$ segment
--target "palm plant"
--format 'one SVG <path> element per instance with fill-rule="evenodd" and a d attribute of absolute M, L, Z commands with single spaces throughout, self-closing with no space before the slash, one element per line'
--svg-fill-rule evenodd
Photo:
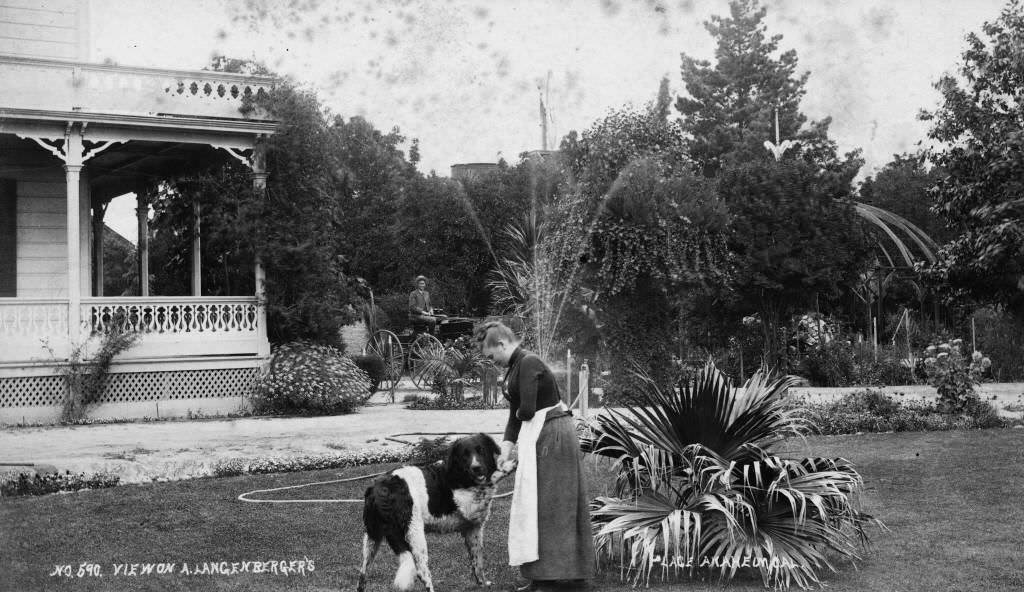
<path fill-rule="evenodd" d="M 757 568 L 766 586 L 785 588 L 794 583 L 803 588 L 820 583 L 819 574 L 823 567 L 835 571 L 833 556 L 857 560 L 859 547 L 867 546 L 865 527 L 871 523 L 882 524 L 860 510 L 856 496 L 864 483 L 847 460 L 822 458 L 788 459 L 772 453 L 771 447 L 786 437 L 802 435 L 808 427 L 787 408 L 784 392 L 797 381 L 794 376 L 770 380 L 763 367 L 742 388 L 734 389 L 730 380 L 709 362 L 690 383 L 665 390 L 643 375 L 645 407 L 628 407 L 626 414 L 612 410 L 598 418 L 591 437 L 582 440 L 585 450 L 613 458 L 618 476 L 614 497 L 600 497 L 592 502 L 595 541 L 598 552 L 619 560 L 632 584 L 649 583 L 652 572 L 660 566 L 663 580 L 671 570 L 719 569 L 721 579 L 731 579 L 742 566 Z"/>
<path fill-rule="evenodd" d="M 547 358 L 555 348 L 563 312 L 568 307 L 580 307 L 592 320 L 597 316 L 592 306 L 597 297 L 596 293 L 580 284 L 574 272 L 570 272 L 562 267 L 568 246 L 549 234 L 545 222 L 539 221 L 535 212 L 518 224 L 509 224 L 502 230 L 503 240 L 502 246 L 506 256 L 497 260 L 495 268 L 490 272 L 487 283 L 495 310 L 500 314 L 522 319 L 524 323 L 523 339 L 527 347 Z"/>
<path fill-rule="evenodd" d="M 419 379 L 432 383 L 439 389 L 442 396 L 452 396 L 459 400 L 462 400 L 465 387 L 482 379 L 485 372 L 494 368 L 493 362 L 488 358 L 473 344 L 467 335 L 458 339 L 447 347 L 431 348 L 424 350 L 414 369 L 419 375 Z"/>

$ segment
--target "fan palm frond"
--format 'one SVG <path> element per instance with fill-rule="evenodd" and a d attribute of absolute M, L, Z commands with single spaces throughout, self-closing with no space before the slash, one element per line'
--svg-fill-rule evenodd
<path fill-rule="evenodd" d="M 732 578 L 739 569 L 755 568 L 766 586 L 782 587 L 819 585 L 822 570 L 835 570 L 834 559 L 858 560 L 858 544 L 867 545 L 866 525 L 883 524 L 859 510 L 857 496 L 863 485 L 860 475 L 846 459 L 810 458 L 795 460 L 772 455 L 770 448 L 784 437 L 802 434 L 805 426 L 787 413 L 782 396 L 794 380 L 789 377 L 773 379 L 762 369 L 738 390 L 710 362 L 691 383 L 663 389 L 644 376 L 645 405 L 628 408 L 626 412 L 611 411 L 597 420 L 587 450 L 616 459 L 618 497 L 600 497 L 592 503 L 596 545 L 606 555 L 619 558 L 626 577 L 635 584 L 648 581 L 659 563 L 665 578 L 671 566 L 710 567 L 724 579 Z"/>

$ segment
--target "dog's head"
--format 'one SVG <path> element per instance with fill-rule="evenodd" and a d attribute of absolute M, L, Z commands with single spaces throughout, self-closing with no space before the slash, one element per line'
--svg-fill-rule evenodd
<path fill-rule="evenodd" d="M 497 469 L 497 458 L 500 453 L 500 449 L 492 437 L 482 433 L 458 439 L 451 445 L 446 462 L 448 474 L 453 487 L 464 488 L 482 485 L 488 482 L 491 476 Z"/>

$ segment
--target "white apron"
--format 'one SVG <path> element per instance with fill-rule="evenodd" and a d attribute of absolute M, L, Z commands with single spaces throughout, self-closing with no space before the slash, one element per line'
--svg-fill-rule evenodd
<path fill-rule="evenodd" d="M 537 457 L 536 444 L 549 412 L 556 409 L 567 409 L 562 401 L 554 405 L 537 411 L 532 419 L 522 422 L 518 440 L 518 465 L 515 477 L 514 490 L 510 512 L 510 522 L 508 538 L 509 558 L 509 566 L 518 566 L 539 560 L 538 543 Z"/>

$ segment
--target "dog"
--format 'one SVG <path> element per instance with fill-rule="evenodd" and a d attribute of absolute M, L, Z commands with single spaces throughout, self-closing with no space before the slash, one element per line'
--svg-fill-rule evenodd
<path fill-rule="evenodd" d="M 394 470 L 379 479 L 365 491 L 363 518 L 365 529 L 363 540 L 363 559 L 357 590 L 365 592 L 367 570 L 384 539 L 399 558 L 399 566 L 393 583 L 397 590 L 410 590 L 418 577 L 430 592 L 434 592 L 428 561 L 426 532 L 461 533 L 469 554 L 471 571 L 478 585 L 488 587 L 492 584 L 484 575 L 483 546 L 483 528 L 489 516 L 496 483 L 515 468 L 514 462 L 503 463 L 502 468 L 497 467 L 500 448 L 490 436 L 481 433 L 455 441 L 450 447 L 445 460 L 426 466 L 404 466 Z"/>

